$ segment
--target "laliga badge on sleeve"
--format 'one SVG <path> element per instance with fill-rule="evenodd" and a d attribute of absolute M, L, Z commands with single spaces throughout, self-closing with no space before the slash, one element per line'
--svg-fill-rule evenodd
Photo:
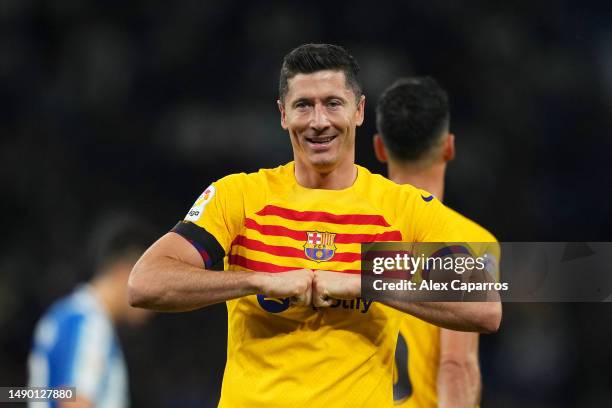
<path fill-rule="evenodd" d="M 194 222 L 198 220 L 201 216 L 205 207 L 212 199 L 216 191 L 214 186 L 210 185 L 198 198 L 195 202 L 192 207 L 186 215 L 185 220 Z"/>

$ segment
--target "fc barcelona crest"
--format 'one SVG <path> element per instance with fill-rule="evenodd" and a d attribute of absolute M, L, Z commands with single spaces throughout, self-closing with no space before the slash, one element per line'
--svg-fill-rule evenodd
<path fill-rule="evenodd" d="M 304 246 L 304 251 L 307 258 L 317 262 L 328 261 L 334 256 L 336 248 L 334 241 L 336 235 L 335 233 L 312 231 L 307 231 L 307 241 Z"/>

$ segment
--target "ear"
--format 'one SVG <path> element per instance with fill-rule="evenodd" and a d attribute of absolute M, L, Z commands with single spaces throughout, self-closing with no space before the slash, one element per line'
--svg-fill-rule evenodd
<path fill-rule="evenodd" d="M 356 118 L 356 124 L 357 126 L 361 126 L 364 120 L 365 102 L 365 95 L 361 95 L 360 99 L 357 105 Z"/>
<path fill-rule="evenodd" d="M 281 117 L 281 127 L 285 130 L 287 130 L 286 117 L 286 113 L 284 105 L 282 101 L 281 100 L 277 100 L 277 105 L 279 109 Z"/>
<path fill-rule="evenodd" d="M 455 149 L 455 135 L 451 133 L 448 133 L 446 138 L 444 142 L 443 151 L 443 158 L 445 162 L 447 162 L 452 161 L 455 157 L 456 152 Z"/>
<path fill-rule="evenodd" d="M 377 132 L 373 137 L 373 146 L 375 155 L 378 160 L 382 163 L 386 163 L 388 160 L 387 152 L 382 138 Z"/>

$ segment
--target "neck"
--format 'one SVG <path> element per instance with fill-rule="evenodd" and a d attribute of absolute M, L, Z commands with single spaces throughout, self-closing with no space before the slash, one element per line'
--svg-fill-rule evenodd
<path fill-rule="evenodd" d="M 401 163 L 394 161 L 388 161 L 388 177 L 397 184 L 410 184 L 418 188 L 428 191 L 441 201 L 443 200 L 445 172 L 446 168 L 446 163 L 442 161 L 434 164 L 410 163 Z"/>
<path fill-rule="evenodd" d="M 332 169 L 318 169 L 298 160 L 295 160 L 295 174 L 296 180 L 301 186 L 313 189 L 322 189 L 339 190 L 347 188 L 353 185 L 357 177 L 357 168 L 354 164 L 354 160 L 352 160 L 341 163 Z"/>
<path fill-rule="evenodd" d="M 114 282 L 115 277 L 111 273 L 95 278 L 91 283 L 91 285 L 94 293 L 113 322 L 116 323 L 120 318 L 122 311 L 122 302 L 126 302 L 125 298 L 126 294 L 121 291 L 117 291 L 117 286 Z"/>

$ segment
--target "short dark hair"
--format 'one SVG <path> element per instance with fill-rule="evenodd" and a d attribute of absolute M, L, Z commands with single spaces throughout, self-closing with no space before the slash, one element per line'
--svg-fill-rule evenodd
<path fill-rule="evenodd" d="M 351 55 L 341 46 L 329 44 L 304 44 L 289 52 L 283 59 L 279 81 L 279 99 L 283 102 L 288 90 L 288 80 L 299 74 L 308 74 L 324 70 L 342 71 L 345 76 L 346 85 L 352 89 L 358 101 L 362 94 L 362 87 L 359 81 L 358 75 L 360 68 L 355 58 Z"/>
<path fill-rule="evenodd" d="M 110 212 L 99 218 L 91 233 L 89 248 L 90 264 L 93 264 L 94 274 L 104 273 L 107 266 L 119 260 L 138 256 L 144 252 L 153 242 L 158 234 L 155 228 L 150 224 L 131 213 L 123 212 Z"/>
<path fill-rule="evenodd" d="M 399 79 L 395 83 L 385 90 L 379 99 L 376 109 L 376 115 L 377 129 L 390 153 L 394 159 L 404 161 L 413 161 L 421 159 L 440 139 L 443 133 L 448 131 L 450 120 L 448 94 L 433 77 L 413 77 Z"/>

